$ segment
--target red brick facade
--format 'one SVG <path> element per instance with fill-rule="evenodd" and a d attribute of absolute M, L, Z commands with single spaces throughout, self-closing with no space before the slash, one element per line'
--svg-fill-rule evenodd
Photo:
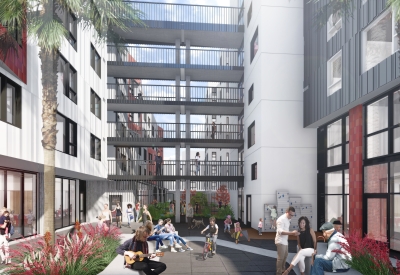
<path fill-rule="evenodd" d="M 363 109 L 362 105 L 359 105 L 350 110 L 349 115 L 349 205 L 349 229 L 354 232 L 359 231 L 362 235 L 363 222 L 362 218 L 363 210 L 362 212 L 363 194 L 363 177 L 362 179 L 363 171 L 363 128 L 362 130 L 363 122 Z"/>

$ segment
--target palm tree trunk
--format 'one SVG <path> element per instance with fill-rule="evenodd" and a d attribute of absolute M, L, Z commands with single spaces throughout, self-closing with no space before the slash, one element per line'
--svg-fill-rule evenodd
<path fill-rule="evenodd" d="M 41 50 L 39 56 L 41 61 L 42 81 L 42 120 L 43 124 L 42 133 L 42 144 L 44 151 L 44 232 L 50 232 L 52 237 L 51 242 L 53 245 L 54 241 L 55 230 L 54 226 L 55 204 L 55 156 L 56 136 L 57 132 L 56 127 L 57 123 L 56 119 L 57 107 L 57 63 L 59 55 L 57 51 L 50 52 Z"/>

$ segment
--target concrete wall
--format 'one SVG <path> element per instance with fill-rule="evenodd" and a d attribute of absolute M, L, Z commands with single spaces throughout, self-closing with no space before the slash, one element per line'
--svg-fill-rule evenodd
<path fill-rule="evenodd" d="M 245 140 L 244 167 L 245 180 L 244 191 L 244 196 L 251 195 L 251 226 L 256 229 L 259 218 L 264 216 L 263 207 L 265 203 L 276 203 L 276 189 L 287 189 L 292 196 L 301 197 L 304 203 L 311 204 L 315 207 L 317 203 L 316 188 L 316 129 L 302 129 L 303 107 L 303 1 L 275 0 L 268 1 L 256 0 L 251 1 L 245 0 L 245 36 L 244 40 L 245 62 L 244 89 L 245 96 L 244 127 Z M 250 65 L 250 43 L 258 26 L 258 50 Z M 247 129 L 255 121 L 255 144 L 248 149 L 247 142 Z M 254 100 L 248 105 L 247 91 L 254 84 Z M 257 180 L 251 180 L 251 165 L 257 162 Z M 247 28 L 247 12 L 252 2 L 252 17 Z M 244 203 L 245 214 L 244 221 L 248 220 L 245 198 Z M 312 221 L 312 225 L 316 227 L 316 214 Z"/>

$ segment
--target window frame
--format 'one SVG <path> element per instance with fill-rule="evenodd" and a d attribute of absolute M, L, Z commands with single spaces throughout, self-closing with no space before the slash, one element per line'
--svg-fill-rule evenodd
<path fill-rule="evenodd" d="M 248 27 L 251 21 L 252 17 L 252 3 L 251 1 L 247 14 L 247 27 Z"/>
<path fill-rule="evenodd" d="M 73 102 L 77 105 L 77 72 L 71 64 L 60 54 L 58 62 L 57 74 L 62 73 L 63 77 L 62 82 L 62 87 L 57 86 L 57 92 L 61 92 L 60 87 L 62 89 L 62 93 Z M 64 70 L 62 71 L 61 65 L 62 66 L 64 66 Z M 63 62 L 63 64 L 60 63 Z"/>
<path fill-rule="evenodd" d="M 91 52 L 90 57 L 91 61 L 90 62 L 92 68 L 96 73 L 99 77 L 100 79 L 101 77 L 101 57 L 96 49 L 92 43 L 91 44 Z"/>
<path fill-rule="evenodd" d="M 91 89 L 91 111 L 95 116 L 101 120 L 101 99 L 93 89 Z M 97 100 L 99 108 L 98 109 L 98 114 L 96 114 L 96 100 Z"/>
<path fill-rule="evenodd" d="M 257 39 L 257 45 L 259 45 L 258 40 L 258 25 L 253 35 L 252 39 L 250 43 L 250 64 L 251 64 L 254 58 L 259 50 L 258 48 L 256 52 L 254 52 L 254 44 Z"/>
<path fill-rule="evenodd" d="M 341 89 L 342 89 L 343 71 L 343 65 L 342 50 L 339 50 L 336 54 L 331 57 L 327 62 L 327 95 L 328 97 L 332 95 Z M 340 59 L 341 65 L 341 75 L 340 80 L 333 81 L 333 72 L 332 67 L 334 62 Z M 334 91 L 333 88 L 340 83 L 340 87 Z"/>
<path fill-rule="evenodd" d="M 254 97 L 254 84 L 252 84 L 248 91 L 248 104 L 249 106 L 252 101 L 253 101 Z"/>
<path fill-rule="evenodd" d="M 96 160 L 101 161 L 101 139 L 100 139 L 91 133 L 90 136 L 91 137 L 90 142 L 90 154 L 91 158 L 95 159 Z"/>
<path fill-rule="evenodd" d="M 251 167 L 251 180 L 257 180 L 258 177 L 257 172 L 257 162 L 256 162 L 252 164 Z"/>
<path fill-rule="evenodd" d="M 56 151 L 61 152 L 67 154 L 71 156 L 77 157 L 77 123 L 73 121 L 59 112 L 57 112 L 56 116 L 58 115 L 64 118 L 65 122 L 64 129 L 64 133 L 63 137 L 64 137 L 63 151 L 61 151 L 56 148 L 55 149 Z M 71 126 L 73 127 L 74 131 L 72 139 L 73 140 L 71 143 L 70 139 L 71 131 Z M 74 148 L 74 152 L 75 153 L 71 154 L 70 151 L 72 145 Z"/>
<path fill-rule="evenodd" d="M 16 127 L 22 129 L 22 90 L 21 86 L 4 75 L 0 73 L 0 120 L 3 122 Z M 8 98 L 7 95 L 8 89 L 7 91 L 9 85 L 13 88 L 12 99 L 12 104 L 13 108 L 12 113 L 12 122 L 8 121 L 7 102 Z"/>
<path fill-rule="evenodd" d="M 248 149 L 252 147 L 255 143 L 255 121 L 253 121 L 252 124 L 251 123 L 249 127 L 248 125 Z"/>

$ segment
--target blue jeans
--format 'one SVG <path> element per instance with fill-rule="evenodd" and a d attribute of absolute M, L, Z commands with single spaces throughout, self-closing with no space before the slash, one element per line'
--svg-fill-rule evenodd
<path fill-rule="evenodd" d="M 225 224 L 224 227 L 224 231 L 230 231 L 230 224 Z"/>
<path fill-rule="evenodd" d="M 173 246 L 174 241 L 174 237 L 172 236 L 175 234 L 169 233 L 162 233 L 158 235 L 163 239 L 161 240 L 169 240 L 170 242 L 170 246 Z"/>
<path fill-rule="evenodd" d="M 180 243 L 184 243 L 182 244 L 186 246 L 186 242 L 178 235 L 174 235 L 174 237 L 178 244 L 180 240 L 182 242 Z"/>
<path fill-rule="evenodd" d="M 316 258 L 312 267 L 311 266 L 311 271 L 310 275 L 324 275 L 324 271 L 332 272 L 333 270 L 332 261 L 323 259 L 324 258 Z"/>
<path fill-rule="evenodd" d="M 162 239 L 163 238 L 158 235 L 153 235 L 147 238 L 148 241 L 152 241 L 155 240 L 156 242 L 156 250 L 160 249 L 159 248 L 160 243 Z"/>

